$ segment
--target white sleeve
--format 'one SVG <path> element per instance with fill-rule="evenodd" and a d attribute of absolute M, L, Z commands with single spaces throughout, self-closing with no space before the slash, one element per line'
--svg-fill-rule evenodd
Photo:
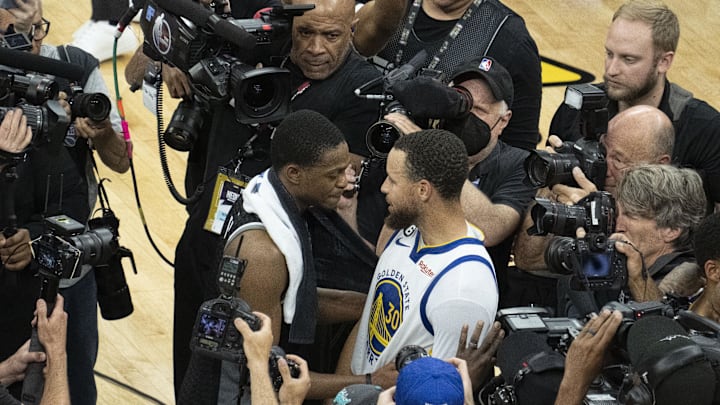
<path fill-rule="evenodd" d="M 432 327 L 434 335 L 432 357 L 446 358 L 455 356 L 462 326 L 468 323 L 471 331 L 476 322 L 483 321 L 484 325 L 481 340 L 485 337 L 495 317 L 498 300 L 497 286 L 491 269 L 479 262 L 466 262 L 451 270 L 440 279 L 430 295 L 425 309 L 428 320 Z"/>

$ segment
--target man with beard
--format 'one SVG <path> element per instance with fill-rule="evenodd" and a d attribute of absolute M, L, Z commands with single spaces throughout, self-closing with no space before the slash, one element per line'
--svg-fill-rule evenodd
<path fill-rule="evenodd" d="M 403 136 L 396 142 L 387 158 L 387 177 L 381 188 L 389 205 L 389 212 L 378 246 L 381 252 L 359 325 L 351 362 L 352 374 L 359 375 L 374 372 L 394 360 L 399 351 L 407 345 L 419 345 L 434 357 L 446 358 L 455 356 L 462 326 L 483 320 L 485 326 L 480 341 L 491 327 L 497 307 L 498 295 L 493 266 L 484 245 L 482 232 L 466 221 L 460 198 L 468 173 L 468 157 L 464 146 L 458 137 L 448 131 L 432 129 Z"/>
<path fill-rule="evenodd" d="M 630 107 L 643 104 L 659 108 L 672 120 L 676 136 L 672 159 L 673 163 L 695 169 L 702 175 L 710 209 L 720 203 L 720 143 L 716 141 L 720 135 L 720 113 L 705 102 L 694 98 L 692 93 L 668 81 L 666 76 L 672 64 L 679 38 L 679 24 L 676 15 L 663 4 L 650 1 L 631 0 L 620 7 L 614 15 L 605 43 L 605 64 L 604 83 L 598 86 L 606 91 L 610 102 L 608 106 L 610 118 Z M 577 140 L 580 136 L 580 112 L 562 105 L 555 114 L 550 127 L 550 134 L 557 134 L 562 140 Z"/>

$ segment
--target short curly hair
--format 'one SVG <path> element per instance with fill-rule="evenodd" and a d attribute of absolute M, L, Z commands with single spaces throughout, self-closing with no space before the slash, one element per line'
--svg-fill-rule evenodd
<path fill-rule="evenodd" d="M 715 213 L 703 219 L 696 229 L 694 236 L 694 249 L 698 265 L 702 268 L 708 260 L 720 260 L 720 213 Z"/>
<path fill-rule="evenodd" d="M 403 136 L 396 142 L 393 148 L 406 153 L 406 165 L 408 178 L 412 181 L 427 180 L 436 188 L 441 196 L 447 200 L 459 199 L 465 181 L 468 175 L 468 158 L 466 148 L 460 139 L 449 131 L 438 129 L 428 129 Z"/>
<path fill-rule="evenodd" d="M 278 126 L 275 130 L 272 137 L 270 154 L 272 167 L 277 170 L 289 164 L 295 164 L 306 167 L 311 166 L 318 162 L 325 152 L 346 142 L 342 132 L 330 121 L 320 113 L 310 110 L 299 110 L 288 115 Z"/>

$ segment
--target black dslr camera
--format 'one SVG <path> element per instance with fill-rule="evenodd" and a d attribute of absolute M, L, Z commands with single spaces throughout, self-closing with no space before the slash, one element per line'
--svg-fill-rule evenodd
<path fill-rule="evenodd" d="M 542 236 L 550 233 L 560 236 L 575 236 L 576 229 L 583 227 L 587 233 L 611 235 L 614 231 L 616 216 L 615 200 L 609 192 L 592 192 L 586 197 L 580 200 L 577 205 L 568 206 L 564 204 L 554 203 L 547 199 L 541 198 L 536 198 L 536 203 L 531 210 L 531 216 L 534 222 L 532 227 L 527 230 L 528 234 Z"/>
<path fill-rule="evenodd" d="M 262 322 L 252 313 L 248 304 L 243 300 L 233 296 L 239 289 L 240 282 L 247 262 L 230 256 L 223 256 L 220 266 L 218 277 L 218 284 L 221 293 L 218 298 L 204 302 L 198 312 L 190 345 L 192 350 L 211 357 L 236 363 L 244 362 L 243 337 L 233 324 L 233 320 L 239 317 L 246 321 L 252 330 L 256 331 L 260 329 Z"/>
<path fill-rule="evenodd" d="M 151 59 L 165 62 L 182 70 L 190 76 L 193 89 L 193 97 L 182 101 L 173 115 L 164 135 L 164 141 L 172 148 L 182 151 L 189 151 L 200 134 L 206 121 L 206 117 L 214 106 L 225 105 L 234 100 L 235 116 L 237 121 L 243 124 L 271 123 L 281 120 L 289 111 L 291 84 L 288 70 L 276 67 L 289 51 L 291 29 L 293 18 L 313 9 L 315 5 L 298 5 L 276 6 L 269 11 L 262 12 L 260 19 L 236 19 L 213 15 L 207 21 L 215 21 L 224 17 L 228 23 L 241 28 L 255 39 L 253 49 L 240 49 L 206 26 L 198 27 L 191 22 L 193 16 L 178 16 L 159 6 L 157 1 L 149 0 L 142 14 L 141 23 L 145 39 L 143 50 Z M 227 24 L 216 24 L 223 33 L 227 38 Z M 262 62 L 263 68 L 254 67 Z"/>
<path fill-rule="evenodd" d="M 535 150 L 525 159 L 524 166 L 530 183 L 536 187 L 551 187 L 557 184 L 576 186 L 572 173 L 572 168 L 576 166 L 580 168 L 588 179 L 592 181 L 599 190 L 603 188 L 606 175 L 607 165 L 605 157 L 605 152 L 599 142 L 600 136 L 607 132 L 608 113 L 607 108 L 608 99 L 604 91 L 591 84 L 582 84 L 567 86 L 564 103 L 573 108 L 581 111 L 581 128 L 582 138 L 575 142 L 564 142 L 562 147 L 556 150 L 557 154 L 552 154 L 545 151 Z"/>

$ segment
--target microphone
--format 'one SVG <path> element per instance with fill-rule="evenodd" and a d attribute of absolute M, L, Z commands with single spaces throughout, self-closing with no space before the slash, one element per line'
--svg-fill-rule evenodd
<path fill-rule="evenodd" d="M 474 102 L 468 90 L 461 88 L 450 87 L 438 80 L 425 76 L 421 76 L 416 78 L 395 83 L 392 88 L 392 93 L 397 100 L 417 117 L 441 119 L 452 119 L 464 117 L 468 114 Z"/>
<path fill-rule="evenodd" d="M 422 49 L 405 64 L 393 70 L 386 75 L 384 79 L 387 87 L 390 89 L 394 90 L 394 86 L 399 82 L 407 80 L 414 75 L 417 70 L 425 64 L 428 54 L 426 50 Z"/>
<path fill-rule="evenodd" d="M 116 27 L 116 31 L 114 35 L 115 38 L 119 38 L 122 34 L 126 28 L 137 14 L 139 12 L 143 9 L 145 1 L 139 0 L 134 0 L 131 7 L 126 11 L 120 19 Z"/>
<path fill-rule="evenodd" d="M 712 403 L 716 387 L 715 376 L 711 365 L 700 346 L 691 339 L 681 325 L 669 318 L 661 316 L 648 316 L 637 321 L 630 328 L 627 339 L 627 351 L 633 366 L 639 375 L 645 375 L 654 394 L 657 404 L 675 404 L 679 403 L 708 404 Z"/>
<path fill-rule="evenodd" d="M 204 7 L 188 0 L 156 0 L 156 3 L 162 8 L 173 14 L 184 17 L 191 21 L 198 27 L 207 27 L 222 38 L 244 50 L 250 50 L 254 48 L 256 44 L 256 38 L 241 28 L 220 17 Z"/>
<path fill-rule="evenodd" d="M 48 74 L 78 82 L 84 77 L 84 69 L 79 65 L 65 62 L 27 52 L 14 50 L 2 47 L 0 47 L 0 64 L 24 70 Z"/>

